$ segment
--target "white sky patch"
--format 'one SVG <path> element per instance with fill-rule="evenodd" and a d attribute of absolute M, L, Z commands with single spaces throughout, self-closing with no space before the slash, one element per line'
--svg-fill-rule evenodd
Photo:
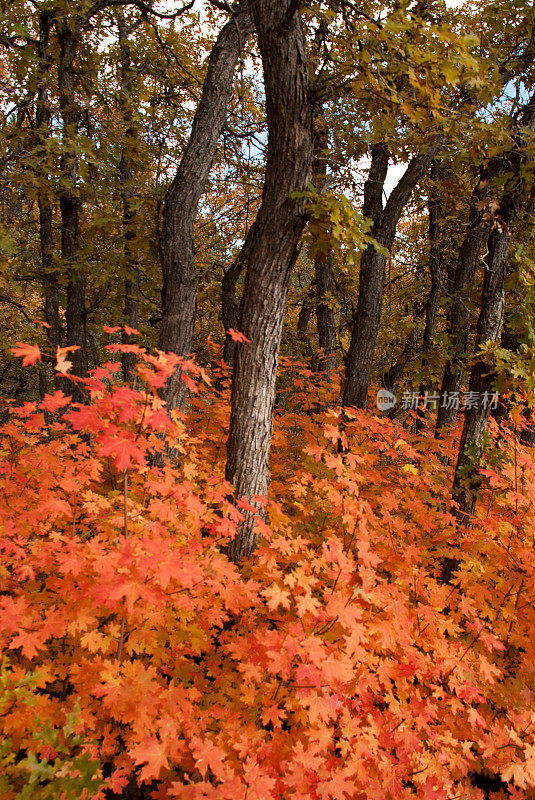
<path fill-rule="evenodd" d="M 385 181 L 383 195 L 383 206 L 393 190 L 406 170 L 408 165 L 402 162 L 395 163 L 390 161 Z M 367 155 L 359 159 L 354 170 L 362 175 L 362 181 L 364 182 L 369 172 L 371 161 L 371 157 Z"/>

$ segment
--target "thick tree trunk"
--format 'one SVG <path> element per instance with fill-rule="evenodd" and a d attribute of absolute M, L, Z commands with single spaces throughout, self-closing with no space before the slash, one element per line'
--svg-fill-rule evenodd
<path fill-rule="evenodd" d="M 269 459 L 278 357 L 291 271 L 296 259 L 298 242 L 305 223 L 303 209 L 290 195 L 306 186 L 312 178 L 312 116 L 307 69 L 305 36 L 303 25 L 292 0 L 254 0 L 251 4 L 263 63 L 268 131 L 267 163 L 262 201 L 255 224 L 254 238 L 251 244 L 239 329 L 251 340 L 238 346 L 233 375 L 230 427 L 227 445 L 226 477 L 234 485 L 236 498 L 244 497 L 255 505 L 255 496 L 268 497 Z M 236 562 L 251 554 L 258 541 L 252 512 L 245 512 L 245 518 L 230 546 L 229 555 Z"/>
<path fill-rule="evenodd" d="M 133 121 L 131 102 L 131 82 L 133 78 L 131 64 L 131 54 L 128 40 L 129 30 L 121 11 L 118 16 L 118 23 L 120 58 L 120 82 L 122 118 L 125 129 L 125 139 L 122 149 L 119 171 L 123 215 L 124 255 L 126 274 L 124 288 L 124 320 L 126 325 L 137 329 L 139 316 L 139 271 L 136 263 L 132 245 L 135 235 L 135 214 L 132 208 L 132 199 L 134 194 L 132 152 L 136 136 L 136 131 Z M 122 369 L 124 382 L 133 383 L 135 376 L 136 355 L 132 353 L 122 353 Z M 123 344 L 129 344 L 132 337 L 123 332 Z"/>
<path fill-rule="evenodd" d="M 525 178 L 521 176 L 521 169 L 527 158 L 526 151 L 522 149 L 523 137 L 520 133 L 515 150 L 507 154 L 508 171 L 514 174 L 503 193 L 487 245 L 481 307 L 477 328 L 475 351 L 488 342 L 497 341 L 500 335 L 503 319 L 505 299 L 504 285 L 512 230 L 515 223 L 524 192 Z M 479 357 L 472 369 L 468 391 L 478 393 L 479 402 L 466 412 L 453 486 L 453 498 L 458 504 L 458 519 L 466 525 L 473 513 L 479 484 L 478 465 L 481 452 L 481 443 L 490 412 L 490 403 L 481 400 L 491 395 L 494 378 L 489 366 Z M 535 92 L 520 117 L 520 125 L 533 132 L 535 128 Z"/>
<path fill-rule="evenodd" d="M 73 376 L 83 377 L 87 374 L 88 364 L 87 358 L 86 309 L 85 305 L 86 277 L 77 264 L 79 237 L 79 216 L 80 202 L 76 187 L 77 175 L 77 157 L 72 148 L 71 139 L 76 135 L 79 116 L 75 101 L 74 86 L 74 61 L 78 36 L 71 27 L 72 21 L 64 17 L 58 26 L 58 35 L 60 46 L 60 54 L 58 68 L 59 103 L 62 117 L 63 129 L 63 150 L 60 161 L 60 168 L 63 184 L 60 195 L 61 229 L 61 250 L 62 258 L 68 274 L 66 316 L 66 330 L 67 346 L 77 346 L 70 355 Z M 74 385 L 72 391 L 73 400 L 80 401 L 84 399 L 78 386 Z"/>
<path fill-rule="evenodd" d="M 370 244 L 361 255 L 358 302 L 353 322 L 352 336 L 346 363 L 346 377 L 343 398 L 343 406 L 367 407 L 371 370 L 381 318 L 387 256 Z M 392 192 L 383 211 L 381 197 L 388 166 L 388 154 L 380 145 L 372 149 L 372 163 L 365 188 L 363 215 L 374 220 L 371 234 L 379 244 L 387 249 L 391 248 L 400 217 L 414 189 L 437 155 L 446 140 L 440 136 L 434 144 L 411 160 L 406 171 Z"/>
<path fill-rule="evenodd" d="M 225 123 L 235 69 L 240 55 L 253 27 L 247 0 L 242 0 L 229 22 L 223 27 L 211 52 L 202 94 L 193 121 L 191 133 L 178 169 L 165 198 L 160 243 L 163 277 L 162 302 L 162 318 L 158 346 L 161 350 L 173 352 L 184 358 L 191 353 L 196 312 L 198 277 L 194 262 L 193 227 L 198 205 L 216 153 L 217 144 Z M 179 369 L 162 392 L 169 409 L 182 408 L 186 397 L 185 385 Z"/>

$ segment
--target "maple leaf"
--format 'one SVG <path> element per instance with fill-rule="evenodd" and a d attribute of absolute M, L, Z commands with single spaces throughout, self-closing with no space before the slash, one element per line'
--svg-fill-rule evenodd
<path fill-rule="evenodd" d="M 287 609 L 290 607 L 290 596 L 288 591 L 275 584 L 275 585 L 266 588 L 261 593 L 266 599 L 269 610 L 273 611 L 281 605 Z"/>
<path fill-rule="evenodd" d="M 45 394 L 44 398 L 40 405 L 40 408 L 45 411 L 54 412 L 70 403 L 70 398 L 65 395 L 62 391 L 56 390 L 53 395 Z"/>
<path fill-rule="evenodd" d="M 141 780 L 147 780 L 158 779 L 162 770 L 169 768 L 168 759 L 165 747 L 154 735 L 143 739 L 143 741 L 134 746 L 129 748 L 129 753 L 135 764 L 145 764 L 141 772 Z"/>
<path fill-rule="evenodd" d="M 121 330 L 121 326 L 111 326 L 103 325 L 102 327 L 103 331 L 109 334 L 112 334 L 117 332 Z"/>
<path fill-rule="evenodd" d="M 127 325 L 124 325 L 124 330 L 127 335 L 139 335 L 139 331 L 136 329 Z"/>
<path fill-rule="evenodd" d="M 33 631 L 19 630 L 15 635 L 10 643 L 9 648 L 12 649 L 16 649 L 21 648 L 23 655 L 31 660 L 37 654 L 39 649 L 42 649 L 47 636 L 43 631 Z"/>
<path fill-rule="evenodd" d="M 37 361 L 41 361 L 41 353 L 39 347 L 36 345 L 31 345 L 20 342 L 18 342 L 16 347 L 10 348 L 10 352 L 12 353 L 17 357 L 22 357 L 23 359 L 22 365 L 27 366 L 35 364 Z"/>
<path fill-rule="evenodd" d="M 226 332 L 229 334 L 233 341 L 238 342 L 242 342 L 248 343 L 252 342 L 244 334 L 231 328 Z"/>
<path fill-rule="evenodd" d="M 208 739 L 195 738 L 192 742 L 192 751 L 195 758 L 196 767 L 204 779 L 209 768 L 218 780 L 222 781 L 229 777 L 229 768 L 225 766 L 226 755 L 225 751 Z"/>
<path fill-rule="evenodd" d="M 101 455 L 113 457 L 116 468 L 121 471 L 129 468 L 133 460 L 140 466 L 145 465 L 145 456 L 143 450 L 130 438 L 109 436 L 102 440 L 100 448 Z"/>

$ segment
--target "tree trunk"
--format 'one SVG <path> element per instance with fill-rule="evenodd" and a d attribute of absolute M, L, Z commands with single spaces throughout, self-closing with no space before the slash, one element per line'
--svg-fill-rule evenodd
<path fill-rule="evenodd" d="M 233 367 L 237 343 L 228 332 L 231 328 L 236 331 L 239 325 L 240 304 L 236 297 L 236 289 L 238 281 L 247 264 L 252 243 L 254 239 L 254 223 L 249 228 L 243 245 L 238 255 L 230 267 L 225 273 L 222 282 L 222 293 L 221 304 L 222 322 L 225 332 L 225 341 L 223 355 L 223 359 L 229 366 Z"/>
<path fill-rule="evenodd" d="M 251 342 L 239 344 L 233 374 L 230 427 L 227 448 L 226 478 L 234 485 L 236 498 L 244 497 L 258 507 L 255 496 L 268 497 L 269 459 L 278 357 L 291 271 L 297 256 L 297 245 L 305 223 L 305 217 L 302 206 L 291 198 L 292 193 L 305 188 L 312 176 L 312 115 L 307 68 L 305 35 L 303 25 L 292 0 L 255 0 L 251 7 L 257 31 L 263 66 L 268 132 L 267 162 L 261 206 L 258 213 L 250 252 L 239 327 Z M 229 556 L 236 562 L 252 554 L 257 542 L 254 514 L 244 511 L 244 520 L 229 548 Z"/>
<path fill-rule="evenodd" d="M 470 328 L 470 311 L 467 305 L 469 290 L 474 279 L 479 254 L 483 245 L 488 239 L 491 225 L 487 208 L 487 204 L 492 197 L 495 179 L 510 170 L 510 161 L 511 153 L 508 151 L 492 159 L 482 171 L 478 182 L 471 196 L 468 229 L 459 251 L 451 289 L 453 297 L 449 315 L 449 330 L 452 352 L 446 364 L 440 393 L 442 399 L 437 416 L 435 435 L 440 436 L 442 430 L 449 428 L 455 423 L 457 412 L 455 404 L 445 405 L 444 399 L 459 391 L 462 383 L 464 362 L 466 358 Z"/>
<path fill-rule="evenodd" d="M 422 282 L 424 277 L 422 265 L 418 265 L 415 276 L 416 284 L 415 289 L 417 296 L 413 306 L 412 314 L 417 324 L 407 339 L 404 347 L 397 361 L 388 369 L 383 378 L 383 385 L 393 393 L 403 376 L 406 366 L 415 353 L 428 351 L 432 345 L 436 323 L 436 318 L 442 290 L 440 233 L 441 207 L 436 193 L 432 190 L 428 202 L 429 224 L 428 232 L 429 240 L 429 247 L 428 266 L 430 278 L 430 289 L 425 305 L 422 301 L 418 284 Z M 435 178 L 438 167 L 436 161 L 431 168 L 431 178 Z M 425 393 L 425 387 L 421 385 L 421 392 Z M 422 322 L 424 327 L 422 337 L 421 332 Z M 418 418 L 421 423 L 422 412 Z M 424 358 L 422 365 L 426 364 Z M 420 412 L 425 411 L 419 407 Z"/>
<path fill-rule="evenodd" d="M 39 60 L 39 83 L 37 91 L 36 118 L 36 132 L 37 138 L 36 149 L 37 155 L 44 165 L 44 170 L 39 172 L 38 178 L 39 182 L 38 198 L 41 262 L 44 304 L 44 318 L 48 325 L 47 336 L 51 351 L 55 355 L 57 347 L 61 345 L 62 329 L 59 312 L 59 289 L 54 267 L 53 211 L 48 177 L 46 171 L 46 153 L 45 144 L 50 135 L 50 127 L 51 113 L 48 94 L 47 81 L 52 64 L 52 59 L 49 52 L 50 37 L 54 16 L 54 11 L 43 11 L 39 16 L 39 37 L 37 45 L 37 52 Z M 64 388 L 64 379 L 54 372 L 54 384 L 56 389 Z"/>
<path fill-rule="evenodd" d="M 525 178 L 521 176 L 521 169 L 527 159 L 526 151 L 522 149 L 522 139 L 518 135 L 516 148 L 507 154 L 508 171 L 514 174 L 502 195 L 498 211 L 494 219 L 487 245 L 481 307 L 477 328 L 475 351 L 488 342 L 497 341 L 500 335 L 503 319 L 505 296 L 504 286 L 512 229 L 515 223 L 524 192 Z M 472 369 L 469 385 L 469 392 L 477 392 L 480 401 L 466 412 L 453 485 L 453 498 L 458 504 L 457 516 L 462 524 L 467 524 L 473 514 L 479 484 L 478 465 L 481 453 L 482 434 L 485 430 L 490 412 L 490 403 L 481 402 L 481 398 L 488 398 L 492 391 L 494 376 L 482 358 L 478 358 Z M 519 124 L 531 131 L 535 130 L 535 92 L 524 109 Z"/>
<path fill-rule="evenodd" d="M 332 373 L 336 366 L 336 354 L 338 346 L 336 323 L 332 302 L 335 286 L 333 265 L 331 253 L 318 252 L 314 261 L 316 293 L 316 311 L 319 351 L 315 365 L 315 370 L 323 375 L 326 381 L 330 383 L 332 379 Z"/>
<path fill-rule="evenodd" d="M 72 148 L 72 138 L 76 135 L 79 116 L 75 101 L 74 86 L 74 61 L 78 36 L 71 27 L 72 21 L 64 17 L 58 26 L 58 35 L 60 46 L 60 54 L 58 68 L 59 104 L 62 117 L 63 131 L 63 150 L 60 161 L 60 170 L 63 184 L 60 194 L 61 232 L 61 254 L 68 274 L 66 316 L 66 329 L 67 346 L 77 346 L 70 355 L 73 376 L 84 377 L 87 373 L 88 364 L 87 357 L 86 316 L 85 298 L 86 277 L 77 264 L 79 232 L 79 214 L 80 202 L 76 188 L 77 172 L 77 157 Z M 81 401 L 85 398 L 76 384 L 72 388 L 71 394 L 75 401 Z"/>
<path fill-rule="evenodd" d="M 297 326 L 297 335 L 299 340 L 303 345 L 306 352 L 306 356 L 314 365 L 314 355 L 308 331 L 310 321 L 314 307 L 314 299 L 316 292 L 314 282 L 309 285 L 307 293 L 303 300 L 298 317 Z"/>
<path fill-rule="evenodd" d="M 125 130 L 125 140 L 122 147 L 119 171 L 123 216 L 124 246 L 124 257 L 126 272 L 124 288 L 124 320 L 127 326 L 137 329 L 139 316 L 139 271 L 136 264 L 132 245 L 135 235 L 135 214 L 132 208 L 132 198 L 134 193 L 133 178 L 132 149 L 137 135 L 133 120 L 130 92 L 130 84 L 133 79 L 130 48 L 128 41 L 129 30 L 121 11 L 118 15 L 118 23 L 120 58 L 120 84 L 122 117 Z M 129 383 L 134 382 L 135 374 L 136 357 L 134 353 L 121 353 L 123 380 Z M 123 332 L 122 342 L 127 345 L 132 340 L 131 336 Z"/>
<path fill-rule="evenodd" d="M 332 378 L 332 372 L 336 366 L 336 354 L 338 346 L 336 323 L 332 302 L 335 287 L 335 283 L 332 254 L 330 248 L 326 250 L 322 248 L 315 255 L 314 264 L 316 295 L 316 312 L 319 352 L 314 360 L 314 370 L 319 373 L 330 383 Z M 314 169 L 317 188 L 321 192 L 327 177 L 327 165 L 325 153 L 328 149 L 328 132 L 323 125 L 316 128 L 314 140 Z"/>
<path fill-rule="evenodd" d="M 233 14 L 233 18 L 223 27 L 211 52 L 202 94 L 195 114 L 189 139 L 176 174 L 167 192 L 164 204 L 162 226 L 159 242 L 163 272 L 162 317 L 158 346 L 161 350 L 173 352 L 184 358 L 191 353 L 196 312 L 198 277 L 194 262 L 193 227 L 198 205 L 216 153 L 217 144 L 225 123 L 236 65 L 253 25 L 246 0 L 242 1 Z M 162 392 L 169 409 L 182 409 L 187 395 L 179 368 Z"/>
<path fill-rule="evenodd" d="M 441 262 L 443 254 L 440 244 L 441 234 L 441 224 L 443 212 L 437 192 L 432 187 L 428 202 L 429 226 L 428 230 L 429 240 L 429 257 L 428 262 L 431 285 L 425 308 L 425 323 L 422 346 L 423 352 L 428 352 L 431 348 L 433 343 L 436 325 L 436 321 L 442 290 L 442 281 Z M 436 180 L 439 167 L 436 162 L 431 168 L 431 178 Z"/>
<path fill-rule="evenodd" d="M 381 318 L 387 256 L 370 244 L 362 253 L 361 260 L 357 309 L 354 315 L 352 336 L 346 363 L 346 377 L 343 398 L 343 406 L 367 407 L 371 370 Z M 388 165 L 388 154 L 380 144 L 372 149 L 372 163 L 365 188 L 363 215 L 374 220 L 371 234 L 378 243 L 387 249 L 391 248 L 400 217 L 414 189 L 429 167 L 445 142 L 445 138 L 441 136 L 428 149 L 411 160 L 406 171 L 392 192 L 383 211 L 381 198 Z"/>

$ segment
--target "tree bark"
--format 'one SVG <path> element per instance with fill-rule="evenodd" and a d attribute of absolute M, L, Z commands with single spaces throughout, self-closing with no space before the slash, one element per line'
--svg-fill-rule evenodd
<path fill-rule="evenodd" d="M 222 282 L 222 291 L 221 304 L 222 322 L 225 332 L 225 341 L 223 353 L 223 360 L 231 367 L 233 366 L 237 343 L 228 332 L 231 328 L 236 331 L 239 325 L 240 309 L 240 303 L 237 299 L 236 294 L 237 283 L 247 264 L 252 243 L 254 239 L 254 223 L 249 228 L 242 248 L 230 267 L 225 273 Z"/>
<path fill-rule="evenodd" d="M 316 289 L 316 314 L 319 351 L 315 357 L 313 367 L 315 371 L 323 375 L 327 382 L 331 383 L 332 373 L 336 366 L 336 354 L 338 345 L 336 323 L 332 302 L 335 284 L 332 253 L 329 247 L 325 250 L 322 246 L 316 254 L 314 260 L 315 285 Z M 316 121 L 316 129 L 314 139 L 314 170 L 317 187 L 321 193 L 327 178 L 327 164 L 325 154 L 328 149 L 328 132 L 321 122 Z"/>
<path fill-rule="evenodd" d="M 525 180 L 520 171 L 528 157 L 522 143 L 526 136 L 521 132 L 516 138 L 516 148 L 507 154 L 508 172 L 514 174 L 502 195 L 497 215 L 494 219 L 487 245 L 481 307 L 477 328 L 475 352 L 482 346 L 499 338 L 502 326 L 505 300 L 504 285 L 512 231 L 524 193 Z M 457 517 L 462 524 L 468 524 L 474 510 L 479 484 L 478 465 L 481 453 L 482 436 L 486 428 L 490 411 L 490 403 L 480 402 L 466 412 L 453 485 L 453 498 L 458 505 Z M 494 379 L 493 372 L 480 356 L 472 368 L 468 391 L 478 393 L 479 399 L 491 393 Z M 535 132 L 535 92 L 524 108 L 520 120 L 520 127 Z"/>
<path fill-rule="evenodd" d="M 215 157 L 218 140 L 224 126 L 232 90 L 233 77 L 238 60 L 253 26 L 246 0 L 242 1 L 233 13 L 233 17 L 222 29 L 211 52 L 201 97 L 195 114 L 189 139 L 176 174 L 167 192 L 164 204 L 162 226 L 159 242 L 163 276 L 162 303 L 162 319 L 158 343 L 158 348 L 186 357 L 191 353 L 196 312 L 198 281 L 194 260 L 193 227 L 199 201 Z M 179 368 L 162 392 L 169 410 L 183 407 L 186 397 L 186 391 Z"/>
<path fill-rule="evenodd" d="M 442 282 L 441 262 L 443 254 L 440 244 L 441 234 L 441 224 L 443 212 L 438 194 L 432 187 L 428 201 L 429 226 L 428 230 L 429 242 L 429 255 L 428 262 L 431 286 L 425 307 L 425 324 L 422 345 L 422 350 L 427 353 L 431 348 L 433 343 L 436 325 L 436 319 L 443 287 Z M 436 180 L 439 167 L 436 163 L 431 166 L 431 178 Z"/>
<path fill-rule="evenodd" d="M 343 406 L 367 407 L 371 370 L 381 318 L 387 256 L 370 244 L 362 253 L 361 260 L 357 309 L 354 315 L 352 337 L 346 361 L 346 374 L 343 398 Z M 445 137 L 441 136 L 425 151 L 414 157 L 410 162 L 406 171 L 392 192 L 383 211 L 381 198 L 388 165 L 388 154 L 380 144 L 372 149 L 372 162 L 365 188 L 363 215 L 374 220 L 371 234 L 380 245 L 387 249 L 391 248 L 400 217 L 414 189 L 429 167 L 445 142 Z"/>
<path fill-rule="evenodd" d="M 308 329 L 310 321 L 314 308 L 314 299 L 316 295 L 315 282 L 312 282 L 308 288 L 307 293 L 302 302 L 297 322 L 297 335 L 299 340 L 303 345 L 306 352 L 306 356 L 314 365 L 314 355 Z"/>
<path fill-rule="evenodd" d="M 124 286 L 124 320 L 127 326 L 137 329 L 139 317 L 139 270 L 136 263 L 132 245 L 135 237 L 135 214 L 132 207 L 132 199 L 134 194 L 133 179 L 133 160 L 132 151 L 137 133 L 134 125 L 131 104 L 131 83 L 133 79 L 130 47 L 128 41 L 129 30 L 122 12 L 118 13 L 118 24 L 120 59 L 120 83 L 122 119 L 125 129 L 125 140 L 122 146 L 119 174 L 123 215 L 124 255 L 126 274 Z M 134 353 L 121 353 L 123 380 L 131 384 L 134 380 L 135 376 L 136 357 Z M 131 343 L 132 337 L 124 332 L 122 339 L 124 344 Z"/>
<path fill-rule="evenodd" d="M 414 302 L 412 314 L 417 324 L 407 339 L 403 349 L 396 362 L 388 369 L 383 378 L 383 383 L 386 388 L 393 392 L 403 376 L 406 366 L 415 353 L 428 351 L 432 347 L 439 303 L 442 291 L 441 263 L 442 255 L 440 244 L 441 225 L 441 206 L 436 192 L 432 189 L 428 201 L 429 226 L 428 231 L 429 245 L 428 266 L 430 281 L 430 289 L 425 303 L 422 301 L 418 284 L 422 282 L 424 277 L 422 264 L 418 266 L 415 276 L 417 297 Z M 438 167 L 436 161 L 431 168 L 431 178 L 435 178 Z M 421 389 L 425 392 L 423 385 Z"/>
<path fill-rule="evenodd" d="M 63 127 L 63 150 L 60 161 L 60 170 L 63 183 L 60 194 L 61 230 L 61 254 L 68 274 L 66 316 L 66 332 L 67 346 L 77 346 L 70 355 L 73 376 L 83 377 L 87 374 L 88 364 L 87 358 L 86 313 L 85 299 L 86 285 L 86 276 L 77 264 L 79 237 L 79 219 L 80 201 L 76 187 L 77 175 L 77 157 L 72 148 L 71 139 L 76 135 L 79 118 L 78 110 L 76 106 L 74 88 L 74 61 L 79 33 L 72 20 L 64 16 L 57 25 L 57 30 L 60 47 L 58 70 L 59 103 Z M 74 401 L 83 401 L 84 396 L 77 384 L 73 384 L 71 393 Z"/>
<path fill-rule="evenodd" d="M 467 232 L 459 250 L 456 266 L 451 287 L 452 300 L 449 316 L 449 331 L 451 346 L 451 355 L 446 363 L 441 388 L 441 399 L 460 391 L 463 378 L 463 369 L 468 347 L 470 328 L 470 311 L 467 304 L 469 291 L 474 279 L 479 254 L 484 243 L 488 241 L 491 223 L 487 205 L 495 190 L 494 181 L 501 175 L 510 171 L 511 152 L 507 151 L 493 158 L 481 172 L 480 177 L 471 197 Z M 437 416 L 435 435 L 440 436 L 442 431 L 447 429 L 455 423 L 457 410 L 453 404 L 449 407 L 441 401 Z"/>
<path fill-rule="evenodd" d="M 48 177 L 46 173 L 46 153 L 45 144 L 50 135 L 50 127 L 51 113 L 48 92 L 47 81 L 52 65 L 52 58 L 49 51 L 50 45 L 50 36 L 54 19 L 54 11 L 47 10 L 39 14 L 39 38 L 37 44 L 39 82 L 37 92 L 36 115 L 36 153 L 45 166 L 44 170 L 39 172 L 38 180 L 39 182 L 38 197 L 41 263 L 44 303 L 44 316 L 48 326 L 47 337 L 51 352 L 55 355 L 57 347 L 61 345 L 62 329 L 59 312 L 59 288 L 54 266 L 53 210 Z M 64 380 L 54 372 L 54 384 L 56 389 L 64 388 Z"/>
<path fill-rule="evenodd" d="M 268 132 L 267 162 L 261 206 L 258 213 L 249 258 L 239 327 L 251 342 L 239 344 L 233 374 L 230 427 L 227 448 L 226 478 L 234 485 L 236 498 L 244 497 L 259 508 L 254 497 L 268 498 L 269 459 L 278 357 L 291 271 L 297 256 L 297 246 L 306 220 L 302 205 L 291 198 L 292 193 L 304 189 L 311 179 L 313 150 L 312 113 L 307 67 L 305 34 L 301 19 L 292 0 L 253 0 L 251 8 L 257 31 L 263 66 Z M 257 537 L 254 514 L 246 511 L 235 538 L 230 544 L 229 555 L 236 563 L 250 555 L 256 547 Z"/>

